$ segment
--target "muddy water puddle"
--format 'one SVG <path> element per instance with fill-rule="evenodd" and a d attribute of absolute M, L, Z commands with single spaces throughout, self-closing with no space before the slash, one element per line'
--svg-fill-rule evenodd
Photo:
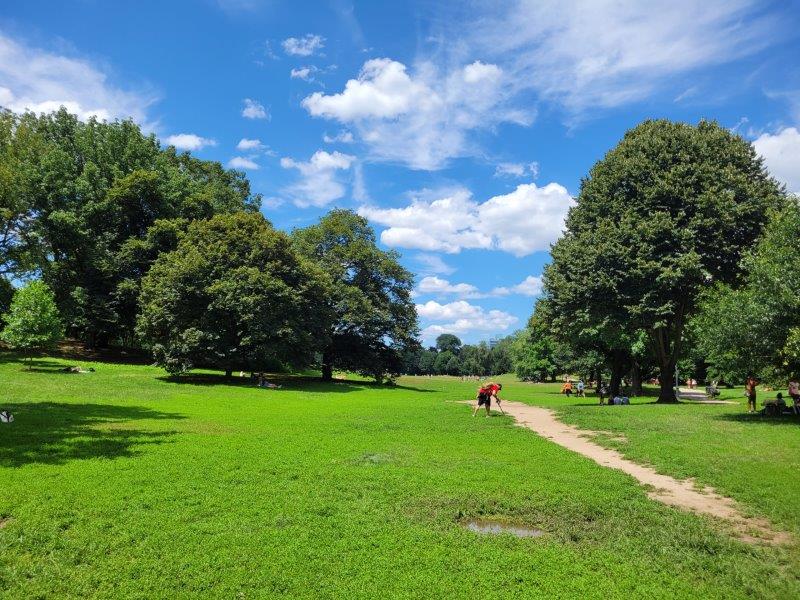
<path fill-rule="evenodd" d="M 544 531 L 537 529 L 503 523 L 486 519 L 472 519 L 467 521 L 463 524 L 466 529 L 475 533 L 486 535 L 510 534 L 520 538 L 539 537 L 545 535 Z"/>

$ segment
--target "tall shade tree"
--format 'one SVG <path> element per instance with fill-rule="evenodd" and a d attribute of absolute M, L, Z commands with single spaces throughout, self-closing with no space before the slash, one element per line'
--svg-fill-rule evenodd
<path fill-rule="evenodd" d="M 699 314 L 693 319 L 691 326 L 699 348 L 709 365 L 711 375 L 731 382 L 740 381 L 749 375 L 777 384 L 785 383 L 785 378 L 800 377 L 800 350 L 797 343 L 800 332 L 800 280 L 796 277 L 800 266 L 800 207 L 797 199 L 791 199 L 783 209 L 772 214 L 764 235 L 752 253 L 745 258 L 746 285 L 737 289 L 724 285 L 719 285 L 704 295 Z"/>
<path fill-rule="evenodd" d="M 439 335 L 436 339 L 435 343 L 436 347 L 439 352 L 449 351 L 457 355 L 461 351 L 462 343 L 460 339 L 454 334 L 445 333 Z"/>
<path fill-rule="evenodd" d="M 330 310 L 334 316 L 329 325 L 321 358 L 323 379 L 332 379 L 333 369 L 350 370 L 374 377 L 378 380 L 398 374 L 402 369 L 402 354 L 406 349 L 417 345 L 416 336 L 418 331 L 416 310 L 411 298 L 413 275 L 399 264 L 397 252 L 380 250 L 377 246 L 374 232 L 364 218 L 349 210 L 332 210 L 315 225 L 292 232 L 294 245 L 302 255 L 317 263 L 331 278 L 333 283 L 327 301 Z"/>
<path fill-rule="evenodd" d="M 663 120 L 647 121 L 626 133 L 622 141 L 592 168 L 567 219 L 565 235 L 552 247 L 552 262 L 545 272 L 545 294 L 552 302 L 553 310 L 564 319 L 573 314 L 585 327 L 599 327 L 608 341 L 630 339 L 640 330 L 646 331 L 659 369 L 661 386 L 658 402 L 676 402 L 672 382 L 675 365 L 681 354 L 684 325 L 695 311 L 700 291 L 718 282 L 734 284 L 739 276 L 742 254 L 760 236 L 769 210 L 783 203 L 786 194 L 770 176 L 749 142 L 712 122 L 701 122 L 696 126 Z"/>
<path fill-rule="evenodd" d="M 160 255 L 143 280 L 138 331 L 146 345 L 151 348 L 157 363 L 173 374 L 199 366 L 216 367 L 230 375 L 233 370 L 265 370 L 279 363 L 297 366 L 310 364 L 319 339 L 325 335 L 325 326 L 330 320 L 323 300 L 328 292 L 325 274 L 294 251 L 287 235 L 274 229 L 260 213 L 235 213 L 193 223 L 179 241 L 176 250 Z"/>
<path fill-rule="evenodd" d="M 0 334 L 0 338 L 12 348 L 23 352 L 29 358 L 29 369 L 34 353 L 52 348 L 63 336 L 63 327 L 53 293 L 45 283 L 39 280 L 35 280 L 28 283 L 14 294 L 9 311 L 4 317 L 5 327 Z"/>
<path fill-rule="evenodd" d="M 94 119 L 83 122 L 63 109 L 47 115 L 0 113 L 0 274 L 40 275 L 53 290 L 70 335 L 100 346 L 113 342 L 127 343 L 132 339 L 135 311 L 130 310 L 131 282 L 138 292 L 139 279 L 131 281 L 118 254 L 130 240 L 143 239 L 156 220 L 209 218 L 214 214 L 257 210 L 260 200 L 250 193 L 249 184 L 242 173 L 223 169 L 219 163 L 196 159 L 171 147 L 163 149 L 154 135 L 144 135 L 132 121 L 100 122 Z"/>

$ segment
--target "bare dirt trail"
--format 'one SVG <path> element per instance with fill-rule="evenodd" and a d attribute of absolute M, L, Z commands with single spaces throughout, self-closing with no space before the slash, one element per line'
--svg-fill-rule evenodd
<path fill-rule="evenodd" d="M 651 488 L 647 495 L 651 498 L 671 506 L 724 520 L 729 524 L 735 536 L 743 541 L 754 543 L 782 544 L 792 542 L 792 536 L 785 532 L 775 531 L 766 519 L 745 517 L 732 499 L 719 495 L 711 488 L 698 489 L 693 480 L 679 480 L 656 472 L 653 468 L 639 464 L 627 459 L 618 451 L 602 447 L 588 438 L 598 433 L 580 429 L 560 422 L 553 411 L 545 408 L 504 400 L 502 406 L 505 412 L 516 419 L 518 425 L 528 428 L 559 445 L 587 457 L 604 466 L 621 470 Z"/>

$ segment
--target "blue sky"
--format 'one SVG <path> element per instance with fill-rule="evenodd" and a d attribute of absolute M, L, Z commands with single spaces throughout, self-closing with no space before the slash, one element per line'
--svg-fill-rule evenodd
<path fill-rule="evenodd" d="M 582 177 L 632 127 L 645 118 L 714 119 L 752 140 L 772 171 L 792 192 L 800 192 L 800 2 L 729 0 L 650 2 L 627 0 L 508 2 L 387 2 L 231 0 L 104 2 L 99 0 L 49 1 L 6 2 L 0 12 L 0 104 L 14 109 L 50 110 L 62 104 L 82 116 L 133 117 L 167 143 L 245 171 L 264 200 L 263 212 L 276 226 L 287 229 L 308 224 L 333 207 L 353 208 L 372 221 L 384 247 L 396 248 L 419 283 L 416 296 L 425 342 L 448 330 L 471 342 L 511 333 L 524 325 L 539 289 L 541 271 Z"/>

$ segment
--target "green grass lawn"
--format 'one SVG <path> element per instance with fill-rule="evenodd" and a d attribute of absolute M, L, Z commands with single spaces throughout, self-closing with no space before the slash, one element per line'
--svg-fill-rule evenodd
<path fill-rule="evenodd" d="M 262 390 L 208 375 L 178 384 L 155 368 L 95 363 L 96 374 L 59 373 L 63 360 L 42 360 L 31 373 L 9 358 L 0 363 L 0 407 L 12 410 L 17 421 L 0 429 L 0 594 L 10 598 L 131 597 L 277 597 L 587 597 L 591 598 L 800 597 L 800 548 L 747 545 L 728 536 L 717 523 L 652 502 L 632 479 L 565 450 L 502 417 L 469 418 L 469 408 L 454 401 L 472 397 L 476 383 L 446 378 L 402 378 L 398 387 L 377 387 L 361 382 L 327 384 L 288 378 L 282 390 Z M 586 428 L 624 434 L 628 442 L 600 441 L 620 448 L 626 455 L 677 476 L 692 476 L 739 500 L 747 511 L 770 518 L 777 526 L 800 535 L 800 519 L 793 507 L 800 495 L 800 428 L 796 420 L 778 422 L 744 416 L 744 405 L 596 407 L 591 399 L 564 399 L 554 386 L 506 382 L 504 397 L 557 408 L 565 420 Z M 481 536 L 461 527 L 465 519 L 482 516 L 545 530 L 544 537 Z"/>

